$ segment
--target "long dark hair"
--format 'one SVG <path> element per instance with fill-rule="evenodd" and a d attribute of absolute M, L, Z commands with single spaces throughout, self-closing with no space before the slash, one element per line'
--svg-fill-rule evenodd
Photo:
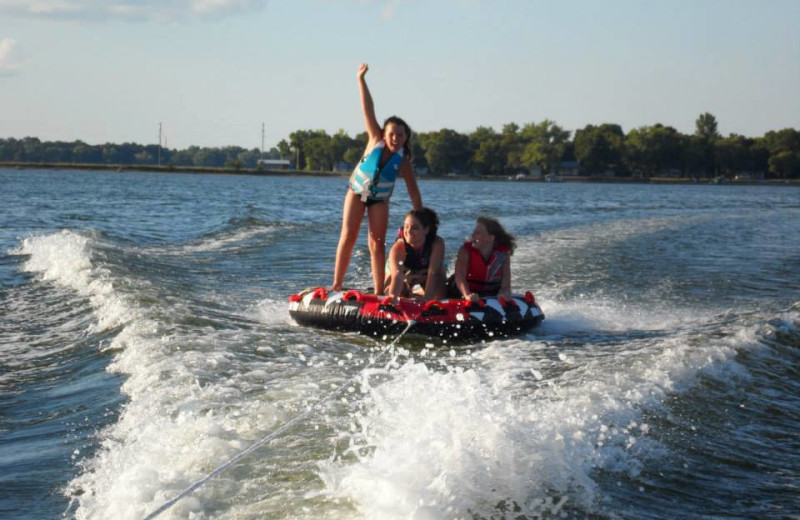
<path fill-rule="evenodd" d="M 482 217 L 477 218 L 477 222 L 485 226 L 489 234 L 494 235 L 495 239 L 495 246 L 506 246 L 509 250 L 509 254 L 512 255 L 516 247 L 516 240 L 514 236 L 507 232 L 497 219 L 482 216 Z"/>
<path fill-rule="evenodd" d="M 407 138 L 403 146 L 404 156 L 407 156 L 412 161 L 412 149 L 411 143 L 412 135 L 412 131 L 410 127 L 404 120 L 397 116 L 393 115 L 385 120 L 382 129 L 382 133 L 384 133 L 387 125 L 392 124 L 403 126 L 406 132 Z"/>
<path fill-rule="evenodd" d="M 438 230 L 439 220 L 438 216 L 434 210 L 426 207 L 423 207 L 419 209 L 412 209 L 406 214 L 406 218 L 410 216 L 418 220 L 423 227 L 428 227 L 429 231 L 427 237 L 436 236 Z"/>

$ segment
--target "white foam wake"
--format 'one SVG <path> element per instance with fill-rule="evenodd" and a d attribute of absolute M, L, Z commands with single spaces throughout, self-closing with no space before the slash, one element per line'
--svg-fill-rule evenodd
<path fill-rule="evenodd" d="M 92 265 L 92 250 L 89 237 L 67 230 L 55 234 L 27 237 L 17 249 L 11 252 L 15 254 L 29 255 L 29 259 L 23 264 L 23 269 L 37 274 L 40 279 L 72 290 L 85 297 L 89 297 L 97 318 L 97 327 L 101 330 L 117 326 L 137 318 L 136 312 L 115 289 L 108 271 Z"/>
<path fill-rule="evenodd" d="M 89 237 L 70 230 L 53 234 L 26 238 L 15 253 L 29 255 L 22 268 L 36 274 L 39 280 L 67 288 L 90 300 L 99 328 L 115 326 L 121 329 L 109 346 L 115 353 L 109 369 L 127 375 L 121 391 L 128 398 L 117 421 L 98 433 L 100 446 L 93 458 L 81 461 L 83 471 L 63 491 L 73 499 L 74 516 L 79 519 L 140 519 L 186 486 L 204 475 L 210 465 L 218 464 L 247 445 L 261 430 L 254 431 L 253 421 L 271 427 L 279 413 L 272 404 L 243 397 L 248 392 L 264 387 L 264 380 L 272 367 L 251 363 L 244 371 L 225 347 L 240 340 L 235 332 L 203 329 L 181 334 L 170 331 L 136 305 L 135 299 L 114 289 L 120 282 L 94 258 L 98 244 Z M 207 508 L 218 507 L 217 500 L 229 497 L 231 493 L 223 484 L 222 489 L 208 490 L 202 498 L 190 497 L 178 504 L 168 517 L 203 517 Z M 182 311 L 174 302 L 169 311 L 177 316 Z M 136 281 L 137 290 L 147 290 L 147 282 Z M 133 281 L 127 279 L 124 286 L 129 287 Z"/>
<path fill-rule="evenodd" d="M 165 249 L 164 253 L 175 255 L 182 255 L 188 253 L 203 253 L 220 251 L 255 238 L 273 234 L 281 228 L 275 226 L 264 227 L 240 230 L 235 232 L 212 237 L 204 238 L 179 246 L 171 246 Z"/>
<path fill-rule="evenodd" d="M 669 396 L 692 389 L 703 373 L 727 380 L 748 376 L 734 359 L 738 348 L 758 343 L 750 333 L 740 332 L 698 345 L 697 338 L 686 333 L 659 339 L 632 340 L 628 348 L 614 356 L 599 351 L 552 352 L 544 341 L 514 341 L 497 343 L 472 355 L 473 367 L 442 369 L 452 361 L 409 361 L 391 373 L 392 380 L 378 386 L 364 385 L 367 396 L 353 427 L 349 451 L 321 465 L 320 474 L 330 495 L 353 502 L 363 518 L 404 519 L 499 517 L 498 502 L 519 510 L 506 518 L 558 516 L 565 507 L 577 511 L 594 511 L 598 490 L 594 472 L 600 470 L 635 479 L 650 459 L 662 456 L 665 448 L 653 438 L 651 426 L 643 420 L 643 411 L 659 408 Z"/>

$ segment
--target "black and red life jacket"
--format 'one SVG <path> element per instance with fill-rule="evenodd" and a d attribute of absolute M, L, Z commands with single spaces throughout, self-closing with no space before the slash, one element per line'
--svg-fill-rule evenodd
<path fill-rule="evenodd" d="M 491 296 L 495 296 L 500 290 L 503 277 L 503 264 L 510 254 L 509 248 L 505 246 L 496 246 L 492 251 L 488 259 L 485 260 L 479 249 L 474 246 L 467 240 L 464 245 L 469 255 L 466 277 L 466 280 L 470 290 L 482 297 Z"/>

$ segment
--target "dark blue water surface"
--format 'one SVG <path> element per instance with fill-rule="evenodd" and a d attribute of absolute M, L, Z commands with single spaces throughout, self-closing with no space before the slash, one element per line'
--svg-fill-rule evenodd
<path fill-rule="evenodd" d="M 142 518 L 345 383 L 345 392 L 164 511 L 159 518 L 436 518 L 794 518 L 800 510 L 800 187 L 783 186 L 592 184 L 420 180 L 424 202 L 438 211 L 450 261 L 479 214 L 497 216 L 519 240 L 512 264 L 514 290 L 534 290 L 548 318 L 537 331 L 521 338 L 438 350 L 408 343 L 379 364 L 369 365 L 384 345 L 361 337 L 303 329 L 289 319 L 285 298 L 305 287 L 330 284 L 346 180 L 342 178 L 280 177 L 69 171 L 0 170 L 0 518 Z M 354 287 L 370 285 L 369 255 L 362 232 L 346 282 Z M 399 226 L 410 204 L 401 182 L 392 200 L 390 230 Z"/>

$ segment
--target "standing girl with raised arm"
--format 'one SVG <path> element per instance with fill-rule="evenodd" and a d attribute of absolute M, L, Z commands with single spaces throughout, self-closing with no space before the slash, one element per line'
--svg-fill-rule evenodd
<path fill-rule="evenodd" d="M 344 201 L 342 225 L 336 258 L 333 284 L 331 290 L 340 291 L 365 212 L 368 216 L 368 241 L 375 294 L 383 294 L 385 278 L 385 240 L 389 215 L 389 202 L 397 175 L 403 176 L 414 209 L 420 209 L 423 204 L 412 168 L 410 148 L 411 128 L 401 119 L 393 115 L 385 121 L 383 128 L 377 122 L 373 102 L 365 78 L 368 68 L 367 64 L 361 64 L 357 74 L 363 116 L 368 136 L 368 142 L 363 158 L 352 174 Z"/>

